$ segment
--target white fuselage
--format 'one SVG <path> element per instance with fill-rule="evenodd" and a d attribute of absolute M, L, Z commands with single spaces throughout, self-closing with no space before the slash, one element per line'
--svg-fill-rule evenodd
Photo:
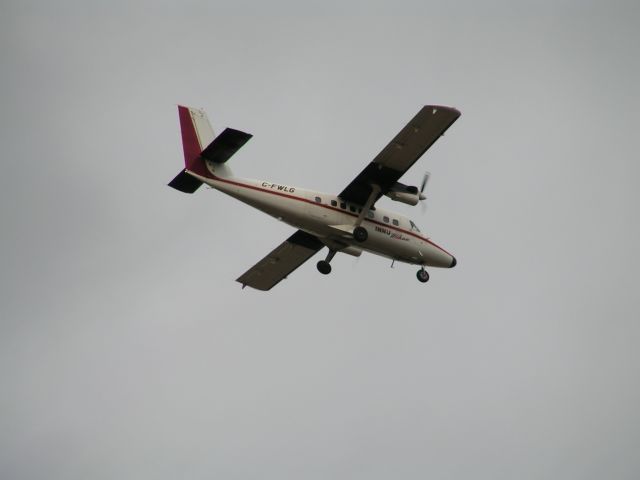
<path fill-rule="evenodd" d="M 412 264 L 448 268 L 455 261 L 453 256 L 430 240 L 419 231 L 415 224 L 403 215 L 380 208 L 373 209 L 365 215 L 361 226 L 367 229 L 368 237 L 364 243 L 357 242 L 350 234 L 360 212 L 360 206 L 344 202 L 335 195 L 262 180 L 256 180 L 227 176 L 216 176 L 215 179 L 197 177 L 208 185 L 268 214 L 294 227 L 314 235 L 326 242 L 328 246 L 335 245 L 352 247 L 350 252 L 364 250 L 396 260 Z"/>

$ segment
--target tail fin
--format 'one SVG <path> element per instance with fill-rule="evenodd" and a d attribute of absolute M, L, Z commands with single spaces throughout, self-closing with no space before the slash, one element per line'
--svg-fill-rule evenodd
<path fill-rule="evenodd" d="M 224 163 L 229 158 L 253 136 L 233 129 L 228 128 L 216 138 L 206 114 L 203 110 L 182 106 L 178 106 L 185 165 L 185 169 L 176 176 L 168 185 L 184 193 L 193 193 L 202 185 L 202 181 L 188 173 L 191 172 L 201 177 L 215 179 L 206 162 L 205 159 L 215 163 Z"/>
<path fill-rule="evenodd" d="M 187 170 L 195 173 L 201 176 L 210 177 L 211 175 L 205 164 L 200 157 L 201 152 L 214 140 L 214 133 L 208 120 L 206 113 L 202 110 L 182 106 L 178 106 L 179 117 L 181 132 L 185 166 L 185 169 L 176 176 L 168 185 L 184 193 L 193 193 L 202 185 L 202 181 L 187 173 Z"/>

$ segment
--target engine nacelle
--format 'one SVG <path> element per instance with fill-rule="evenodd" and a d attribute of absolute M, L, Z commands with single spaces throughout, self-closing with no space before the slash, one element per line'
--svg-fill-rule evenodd
<path fill-rule="evenodd" d="M 385 195 L 393 200 L 414 206 L 418 204 L 420 200 L 424 199 L 417 187 L 413 186 L 408 186 L 397 182 Z"/>

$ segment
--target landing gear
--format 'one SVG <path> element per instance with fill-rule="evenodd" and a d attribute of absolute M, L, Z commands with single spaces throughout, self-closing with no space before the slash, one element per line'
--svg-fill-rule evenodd
<path fill-rule="evenodd" d="M 429 275 L 427 271 L 423 268 L 421 268 L 417 273 L 416 275 L 418 280 L 423 283 L 426 283 L 429 279 Z"/>
<path fill-rule="evenodd" d="M 361 243 L 366 241 L 368 237 L 368 233 L 366 229 L 365 228 L 361 226 L 357 226 L 354 230 L 353 232 L 353 236 L 355 240 Z"/>
<path fill-rule="evenodd" d="M 331 272 L 332 268 L 329 262 L 325 261 L 326 260 L 322 260 L 318 262 L 317 263 L 317 268 L 319 272 L 325 275 L 329 274 Z"/>
<path fill-rule="evenodd" d="M 320 260 L 322 261 L 317 262 L 317 268 L 319 272 L 325 275 L 327 275 L 331 272 L 332 268 L 330 264 L 330 262 L 334 256 L 335 256 L 336 252 L 335 250 L 329 250 L 329 251 L 325 260 Z"/>

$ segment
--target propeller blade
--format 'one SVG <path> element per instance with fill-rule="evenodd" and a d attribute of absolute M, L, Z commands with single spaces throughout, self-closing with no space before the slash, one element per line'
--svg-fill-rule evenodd
<path fill-rule="evenodd" d="M 420 190 L 421 195 L 424 192 L 425 188 L 430 177 L 430 173 L 429 172 L 425 172 L 422 182 Z"/>
<path fill-rule="evenodd" d="M 419 198 L 421 205 L 423 215 L 426 211 L 427 207 L 426 202 L 423 201 L 427 199 L 428 198 L 424 194 L 425 189 L 427 184 L 430 177 L 430 172 L 425 172 L 420 189 Z"/>

